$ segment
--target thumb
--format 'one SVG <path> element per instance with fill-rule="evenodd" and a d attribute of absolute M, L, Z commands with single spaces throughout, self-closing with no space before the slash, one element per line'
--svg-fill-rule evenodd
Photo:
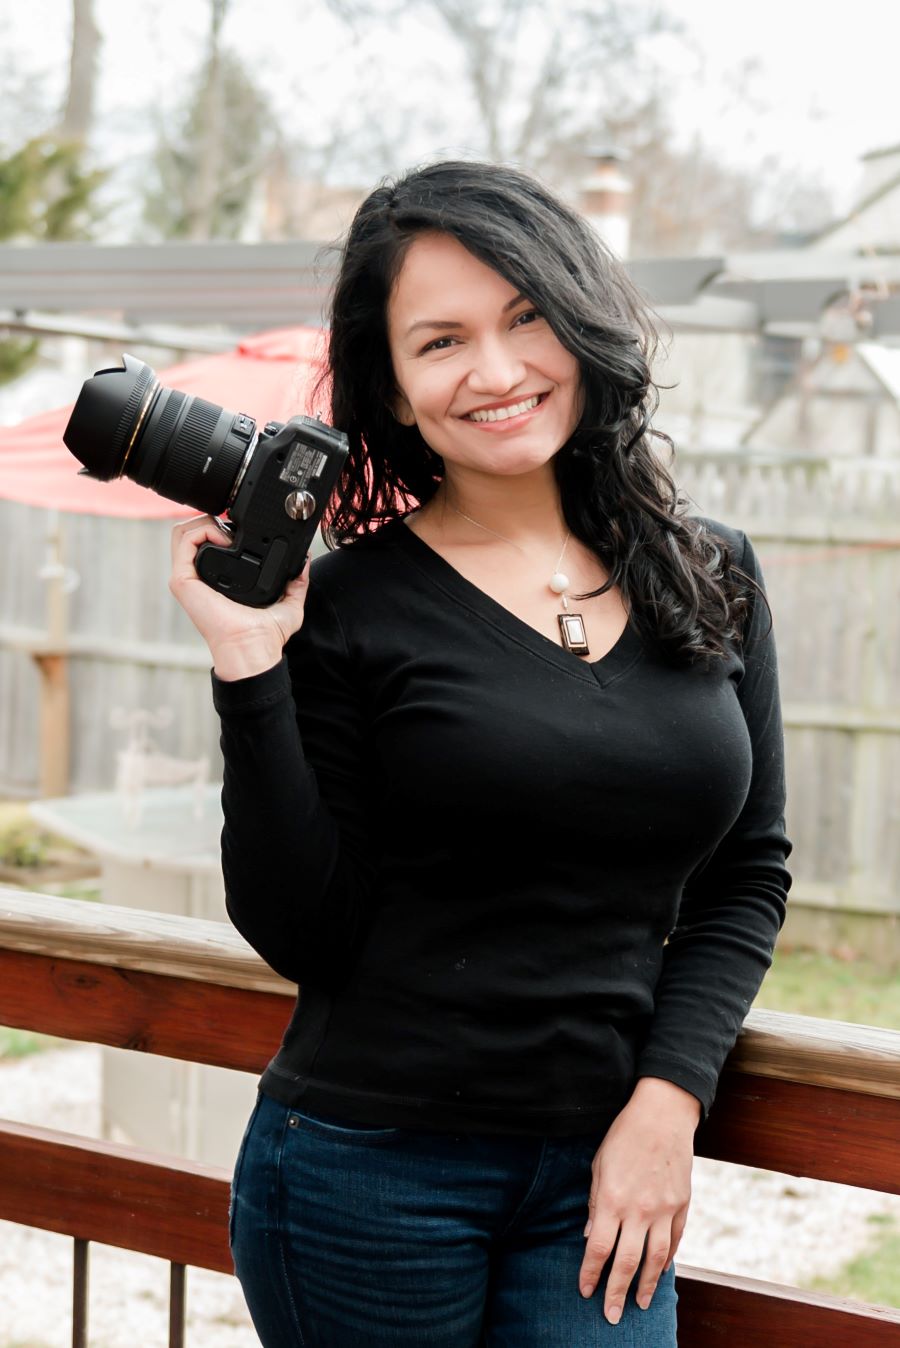
<path fill-rule="evenodd" d="M 310 575 L 310 558 L 308 558 L 302 571 L 288 582 L 280 599 L 269 607 L 269 612 L 281 630 L 285 640 L 299 630 L 302 624 Z"/>

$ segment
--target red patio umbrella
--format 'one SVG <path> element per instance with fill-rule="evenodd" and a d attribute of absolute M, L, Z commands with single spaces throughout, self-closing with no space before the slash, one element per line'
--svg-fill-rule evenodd
<path fill-rule="evenodd" d="M 286 421 L 290 416 L 314 411 L 310 403 L 325 353 L 325 334 L 319 329 L 305 327 L 271 331 L 244 339 L 233 351 L 193 360 L 157 372 L 161 383 L 253 417 L 261 427 L 269 420 Z M 66 406 L 0 430 L 0 498 L 48 508 L 90 514 L 150 519 L 187 518 L 198 511 L 171 501 L 125 478 L 106 483 L 77 475 L 81 465 L 68 450 L 61 439 L 73 407 Z"/>

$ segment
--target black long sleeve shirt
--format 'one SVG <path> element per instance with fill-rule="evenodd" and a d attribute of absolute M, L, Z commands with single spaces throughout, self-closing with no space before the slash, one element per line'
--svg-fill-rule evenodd
<path fill-rule="evenodd" d="M 312 561 L 304 624 L 271 670 L 229 683 L 212 676 L 224 760 L 222 856 L 228 914 L 238 930 L 274 969 L 301 987 L 280 1048 L 259 1080 L 264 1094 L 361 1123 L 532 1135 L 605 1131 L 641 1076 L 664 1077 L 694 1094 L 708 1112 L 723 1064 L 769 965 L 789 890 L 782 730 L 774 643 L 764 602 L 756 600 L 748 639 L 711 670 L 675 667 L 644 643 L 631 624 L 603 659 L 583 660 L 533 629 L 461 575 L 401 521 Z M 753 547 L 743 534 L 708 519 L 705 526 L 730 542 L 743 569 L 762 581 Z"/>

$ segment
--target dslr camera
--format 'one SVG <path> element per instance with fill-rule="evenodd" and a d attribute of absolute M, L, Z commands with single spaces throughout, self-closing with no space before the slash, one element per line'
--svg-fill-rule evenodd
<path fill-rule="evenodd" d="M 62 437 L 69 450 L 84 466 L 79 472 L 104 482 L 125 476 L 163 496 L 213 516 L 228 515 L 220 524 L 231 537 L 230 546 L 204 542 L 196 553 L 196 569 L 202 581 L 239 603 L 261 608 L 279 600 L 288 581 L 301 573 L 326 505 L 334 489 L 348 453 L 347 436 L 319 420 L 299 414 L 285 423 L 270 422 L 258 433 L 256 420 L 161 384 L 151 366 L 125 353 L 122 366 L 100 370 L 84 383 Z"/>

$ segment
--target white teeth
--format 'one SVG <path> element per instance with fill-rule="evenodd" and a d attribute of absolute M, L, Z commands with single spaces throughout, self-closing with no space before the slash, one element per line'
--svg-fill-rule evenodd
<path fill-rule="evenodd" d="M 525 401 L 508 407 L 476 411 L 467 415 L 467 419 L 479 422 L 503 420 L 521 414 L 534 408 L 540 401 L 540 396 L 535 396 Z"/>

